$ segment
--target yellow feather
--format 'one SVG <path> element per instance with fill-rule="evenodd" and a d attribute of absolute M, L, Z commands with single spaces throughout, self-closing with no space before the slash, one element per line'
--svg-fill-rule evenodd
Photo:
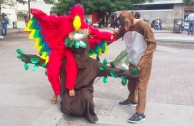
<path fill-rule="evenodd" d="M 28 23 L 26 29 L 25 27 L 25 31 L 32 31 L 32 29 L 30 27 L 32 23 L 32 21 L 31 19 Z"/>
<path fill-rule="evenodd" d="M 49 59 L 49 55 L 48 57 L 47 55 L 45 63 L 48 63 Z"/>
<path fill-rule="evenodd" d="M 100 48 L 99 50 L 99 56 L 103 55 L 102 54 L 102 50 Z"/>
<path fill-rule="evenodd" d="M 41 56 L 39 56 L 43 59 L 47 59 L 45 58 L 46 56 L 46 52 L 43 52 Z"/>

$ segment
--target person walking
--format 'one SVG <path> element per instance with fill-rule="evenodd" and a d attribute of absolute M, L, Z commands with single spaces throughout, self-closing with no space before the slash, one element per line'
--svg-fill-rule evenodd
<path fill-rule="evenodd" d="M 0 38 L 4 37 L 2 35 L 2 27 L 3 29 L 2 25 L 2 21 L 3 19 L 1 13 L 0 16 Z"/>
<path fill-rule="evenodd" d="M 145 119 L 146 98 L 146 93 L 150 76 L 151 72 L 152 64 L 153 52 L 154 52 L 156 48 L 156 44 L 154 36 L 154 34 L 152 31 L 150 26 L 144 21 L 139 19 L 135 19 L 130 12 L 124 10 L 120 13 L 119 18 L 119 22 L 122 22 L 123 26 L 121 26 L 118 30 L 114 30 L 115 35 L 116 33 L 117 39 L 118 39 L 124 35 L 124 39 L 126 44 L 126 48 L 127 50 L 130 63 L 129 66 L 129 71 L 135 70 L 137 73 L 132 72 L 138 76 L 139 76 L 139 78 L 131 80 L 128 82 L 128 86 L 129 94 L 127 99 L 118 103 L 121 105 L 127 105 L 136 106 L 136 111 L 134 115 L 128 119 L 128 122 L 133 123 L 139 122 Z"/>
<path fill-rule="evenodd" d="M 5 36 L 7 35 L 7 26 L 9 23 L 9 21 L 7 15 L 4 13 L 2 13 L 2 35 Z"/>
<path fill-rule="evenodd" d="M 189 13 L 188 20 L 189 20 L 189 24 L 188 35 L 193 35 L 194 29 L 194 13 L 193 11 L 190 15 Z"/>

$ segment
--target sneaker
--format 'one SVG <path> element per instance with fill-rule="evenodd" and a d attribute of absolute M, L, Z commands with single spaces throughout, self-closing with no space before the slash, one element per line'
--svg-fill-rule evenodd
<path fill-rule="evenodd" d="M 141 122 L 141 121 L 145 120 L 145 115 L 141 114 L 139 114 L 136 112 L 132 117 L 128 119 L 128 122 L 133 123 Z"/>
<path fill-rule="evenodd" d="M 138 104 L 128 101 L 129 100 L 126 100 L 119 102 L 119 105 L 123 105 L 136 106 Z"/>

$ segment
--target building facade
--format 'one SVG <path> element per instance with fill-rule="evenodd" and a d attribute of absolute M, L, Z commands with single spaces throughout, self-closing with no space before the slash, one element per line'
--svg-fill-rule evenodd
<path fill-rule="evenodd" d="M 29 20 L 29 11 L 28 7 L 29 8 L 28 4 L 23 4 L 25 5 L 21 4 L 18 3 L 13 6 L 11 6 L 3 5 L 1 6 L 2 8 L 1 12 L 7 14 L 9 21 L 8 29 L 9 28 L 25 28 L 28 20 Z M 41 10 L 48 14 L 49 14 L 50 10 L 52 6 L 53 5 L 46 4 L 43 0 L 39 0 L 33 1 L 31 0 L 30 4 L 30 8 L 36 8 Z"/>
<path fill-rule="evenodd" d="M 174 25 L 174 20 L 177 19 L 186 19 L 187 16 L 193 11 L 194 11 L 194 6 L 188 6 L 184 4 L 183 0 L 155 0 L 151 3 L 149 3 L 147 2 L 139 5 L 135 5 L 136 9 L 136 10 L 133 11 L 138 11 L 140 12 L 142 16 L 140 16 L 144 19 L 148 20 L 150 22 L 155 19 L 160 18 L 162 20 L 163 26 L 163 27 L 167 29 L 169 28 L 171 29 Z"/>

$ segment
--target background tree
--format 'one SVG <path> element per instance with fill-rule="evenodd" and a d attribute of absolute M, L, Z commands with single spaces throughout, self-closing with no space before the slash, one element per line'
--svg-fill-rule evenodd
<path fill-rule="evenodd" d="M 194 0 L 183 0 L 184 4 L 189 5 L 194 5 Z"/>
<path fill-rule="evenodd" d="M 92 14 L 92 12 L 98 12 L 100 15 L 100 19 L 101 17 L 104 21 L 104 16 L 106 19 L 106 25 L 108 22 L 108 18 L 110 17 L 111 13 L 116 11 L 125 10 L 134 9 L 134 4 L 138 4 L 143 3 L 148 1 L 150 2 L 154 0 L 79 0 L 82 5 L 84 6 L 85 12 L 87 14 Z M 60 0 L 54 5 L 53 10 L 59 15 L 68 14 L 69 10 L 70 7 L 78 1 L 76 0 Z"/>
<path fill-rule="evenodd" d="M 140 4 L 148 1 L 150 2 L 154 0 L 58 0 L 58 3 L 57 0 L 44 0 L 45 3 L 50 4 L 54 4 L 54 6 L 52 9 L 59 15 L 68 14 L 69 11 L 71 6 L 73 6 L 76 2 L 80 2 L 84 7 L 86 15 L 87 14 L 92 14 L 92 12 L 98 12 L 100 15 L 102 19 L 106 18 L 106 24 L 108 23 L 108 19 L 110 16 L 112 12 L 123 10 L 127 10 L 134 9 L 134 4 Z M 14 0 L 0 0 L 0 13 L 1 11 L 1 4 L 10 4 L 14 5 L 15 4 Z M 25 3 L 29 3 L 27 2 L 32 0 L 16 0 L 17 2 L 25 4 Z"/>

